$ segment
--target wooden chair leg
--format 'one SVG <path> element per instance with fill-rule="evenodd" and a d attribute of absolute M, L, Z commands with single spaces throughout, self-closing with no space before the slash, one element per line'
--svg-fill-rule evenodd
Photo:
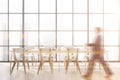
<path fill-rule="evenodd" d="M 35 62 L 36 62 L 35 57 L 33 57 L 33 66 Z"/>
<path fill-rule="evenodd" d="M 34 62 L 34 61 L 33 57 L 31 57 L 32 61 L 32 67 Z"/>
<path fill-rule="evenodd" d="M 52 74 L 53 72 L 53 61 L 51 60 L 49 61 L 51 72 Z"/>
<path fill-rule="evenodd" d="M 42 60 L 39 64 L 38 70 L 37 74 L 39 74 L 39 72 L 42 67 L 44 62 Z"/>
<path fill-rule="evenodd" d="M 67 73 L 69 64 L 69 60 L 66 60 L 65 72 L 66 73 Z"/>
<path fill-rule="evenodd" d="M 80 67 L 79 68 L 79 63 L 80 62 L 76 61 L 76 66 L 80 74 L 81 74 Z"/>
<path fill-rule="evenodd" d="M 40 61 L 39 65 L 37 74 L 39 74 L 41 63 Z"/>
<path fill-rule="evenodd" d="M 24 71 L 26 75 L 26 70 L 25 61 L 23 61 Z"/>
<path fill-rule="evenodd" d="M 17 72 L 19 68 L 19 62 L 17 62 Z"/>
<path fill-rule="evenodd" d="M 12 73 L 14 68 L 16 64 L 16 63 L 15 61 L 10 72 L 11 75 Z"/>
<path fill-rule="evenodd" d="M 30 70 L 29 61 L 27 61 L 28 69 L 29 70 Z"/>

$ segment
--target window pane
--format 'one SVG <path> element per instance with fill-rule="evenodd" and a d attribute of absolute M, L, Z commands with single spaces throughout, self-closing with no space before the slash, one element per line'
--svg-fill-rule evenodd
<path fill-rule="evenodd" d="M 7 30 L 8 28 L 8 21 L 7 18 L 8 20 L 7 14 L 0 14 L 0 30 Z"/>
<path fill-rule="evenodd" d="M 108 56 L 108 60 L 111 61 L 119 61 L 119 47 L 105 47 L 105 48 L 108 52 L 109 53 L 105 54 L 105 59 L 106 61 Z"/>
<path fill-rule="evenodd" d="M 72 13 L 72 0 L 57 0 L 57 9 L 58 13 Z"/>
<path fill-rule="evenodd" d="M 107 13 L 119 13 L 119 2 L 120 4 L 119 0 L 104 0 L 104 12 Z"/>
<path fill-rule="evenodd" d="M 119 32 L 104 32 L 104 45 L 119 45 Z"/>
<path fill-rule="evenodd" d="M 89 17 L 89 28 L 90 30 L 94 30 L 96 26 L 97 27 L 103 27 L 103 15 L 101 14 L 90 14 Z"/>
<path fill-rule="evenodd" d="M 0 45 L 7 45 L 8 43 L 8 33 L 6 32 L 0 32 Z"/>
<path fill-rule="evenodd" d="M 24 36 L 25 40 L 25 45 L 38 45 L 38 32 L 25 32 L 25 38 Z"/>
<path fill-rule="evenodd" d="M 55 13 L 55 0 L 40 0 L 40 13 Z"/>
<path fill-rule="evenodd" d="M 20 14 L 10 14 L 9 17 L 9 29 L 12 30 L 21 30 L 22 28 L 22 15 Z"/>
<path fill-rule="evenodd" d="M 8 47 L 0 47 L 0 54 L 1 52 L 0 57 L 0 61 L 8 61 Z"/>
<path fill-rule="evenodd" d="M 72 15 L 70 14 L 59 14 L 57 20 L 58 18 L 57 22 L 57 26 L 58 28 L 56 29 L 61 30 L 72 30 Z"/>
<path fill-rule="evenodd" d="M 10 13 L 22 13 L 22 0 L 9 0 L 9 9 Z"/>
<path fill-rule="evenodd" d="M 0 0 L 0 13 L 7 13 L 8 11 L 8 0 Z"/>
<path fill-rule="evenodd" d="M 38 13 L 38 0 L 25 0 L 25 13 Z"/>
<path fill-rule="evenodd" d="M 87 13 L 87 0 L 74 0 L 74 13 Z"/>
<path fill-rule="evenodd" d="M 71 47 L 72 43 L 72 32 L 58 32 L 57 35 L 57 45 L 70 45 Z M 63 37 L 63 35 L 64 35 L 64 36 Z"/>
<path fill-rule="evenodd" d="M 92 13 L 103 13 L 103 0 L 89 0 L 89 12 Z M 109 1 L 108 0 L 108 2 L 109 2 Z"/>
<path fill-rule="evenodd" d="M 85 45 L 87 42 L 87 32 L 74 32 L 74 45 Z"/>
<path fill-rule="evenodd" d="M 38 15 L 36 14 L 26 14 L 25 17 L 25 30 L 38 30 Z"/>
<path fill-rule="evenodd" d="M 96 36 L 96 31 L 90 31 L 89 34 L 89 43 L 94 43 Z M 103 32 L 101 32 L 102 42 L 103 44 L 103 38 L 104 40 L 103 36 L 104 38 L 103 33 Z"/>
<path fill-rule="evenodd" d="M 40 25 L 40 29 L 43 30 L 55 30 L 55 21 L 56 23 L 55 19 L 55 15 L 53 14 L 40 14 L 40 23 L 39 21 Z"/>
<path fill-rule="evenodd" d="M 9 45 L 21 45 L 22 43 L 22 35 L 21 37 L 22 33 L 20 32 L 10 32 L 9 35 Z"/>
<path fill-rule="evenodd" d="M 119 30 L 119 16 L 117 15 L 109 14 L 105 14 L 104 17 L 104 30 Z"/>
<path fill-rule="evenodd" d="M 95 31 L 90 31 L 89 34 L 89 43 L 93 43 L 95 38 L 95 34 L 96 35 Z"/>
<path fill-rule="evenodd" d="M 40 45 L 46 47 L 55 47 L 55 40 L 56 40 L 55 36 L 55 32 L 49 32 L 51 31 L 47 32 L 40 32 Z"/>
<path fill-rule="evenodd" d="M 74 30 L 87 30 L 87 15 L 85 14 L 75 14 L 74 17 Z"/>

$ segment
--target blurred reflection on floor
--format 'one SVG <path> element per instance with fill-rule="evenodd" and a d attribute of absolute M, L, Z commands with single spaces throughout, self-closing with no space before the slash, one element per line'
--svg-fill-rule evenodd
<path fill-rule="evenodd" d="M 24 70 L 21 66 L 20 68 L 17 72 L 17 69 L 13 71 L 13 73 L 14 74 L 10 75 L 9 70 L 9 63 L 0 63 L 0 80 L 86 80 L 82 78 L 82 76 L 85 72 L 86 69 L 82 63 L 80 63 L 81 73 L 83 74 L 79 74 L 78 70 L 77 72 L 76 69 L 72 63 L 70 66 L 67 74 L 65 74 L 65 70 L 64 65 L 65 64 L 61 65 L 60 71 L 59 72 L 58 64 L 55 64 L 54 67 L 54 72 L 52 75 L 50 69 L 48 64 L 47 64 L 44 66 L 42 72 L 41 70 L 39 75 L 37 75 L 38 64 L 37 64 L 32 67 L 31 65 L 31 69 L 29 71 L 28 70 L 26 75 L 25 76 Z M 102 69 L 100 69 L 97 67 L 96 66 L 92 77 L 91 80 L 120 80 L 120 63 L 110 63 L 110 66 L 112 70 L 114 73 L 114 75 L 110 78 L 112 79 L 107 79 L 103 76 L 105 76 L 104 70 Z"/>

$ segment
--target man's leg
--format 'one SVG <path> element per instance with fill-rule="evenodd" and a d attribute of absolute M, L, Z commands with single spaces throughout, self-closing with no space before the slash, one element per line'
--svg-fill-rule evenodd
<path fill-rule="evenodd" d="M 106 78 L 108 75 L 108 77 L 112 75 L 112 73 L 108 65 L 101 56 L 100 58 L 100 62 L 102 65 L 105 71 L 106 75 L 107 74 Z"/>
<path fill-rule="evenodd" d="M 95 61 L 95 56 L 92 56 L 89 62 L 87 71 L 85 75 L 82 77 L 87 78 L 91 77 L 91 76 L 93 72 L 94 65 Z"/>

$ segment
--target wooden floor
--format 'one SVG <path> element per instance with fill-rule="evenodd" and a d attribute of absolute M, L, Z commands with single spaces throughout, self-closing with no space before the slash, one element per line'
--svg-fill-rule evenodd
<path fill-rule="evenodd" d="M 9 65 L 11 64 L 7 63 L 0 63 L 0 80 L 85 80 L 82 77 L 83 73 L 84 75 L 86 70 L 87 69 L 84 64 L 79 63 L 81 64 L 79 64 L 81 69 L 81 74 L 77 71 L 74 65 L 75 64 L 71 64 L 69 67 L 68 73 L 66 75 L 65 73 L 64 66 L 61 62 L 60 68 L 59 66 L 56 62 L 54 65 L 54 71 L 53 75 L 50 71 L 49 65 L 48 64 L 44 65 L 42 72 L 41 70 L 38 76 L 37 73 L 38 66 L 37 62 L 36 65 L 35 63 L 33 67 L 31 64 L 30 70 L 27 70 L 27 74 L 25 74 L 23 69 L 21 64 L 19 71 L 18 69 L 18 72 L 15 68 L 11 76 L 9 73 L 10 69 Z M 111 78 L 110 80 L 120 80 L 120 63 L 110 63 L 110 67 L 114 74 Z M 98 66 L 97 64 L 94 69 L 93 75 L 91 80 L 109 80 L 104 78 L 105 74 L 105 73 L 103 69 L 99 69 Z"/>

